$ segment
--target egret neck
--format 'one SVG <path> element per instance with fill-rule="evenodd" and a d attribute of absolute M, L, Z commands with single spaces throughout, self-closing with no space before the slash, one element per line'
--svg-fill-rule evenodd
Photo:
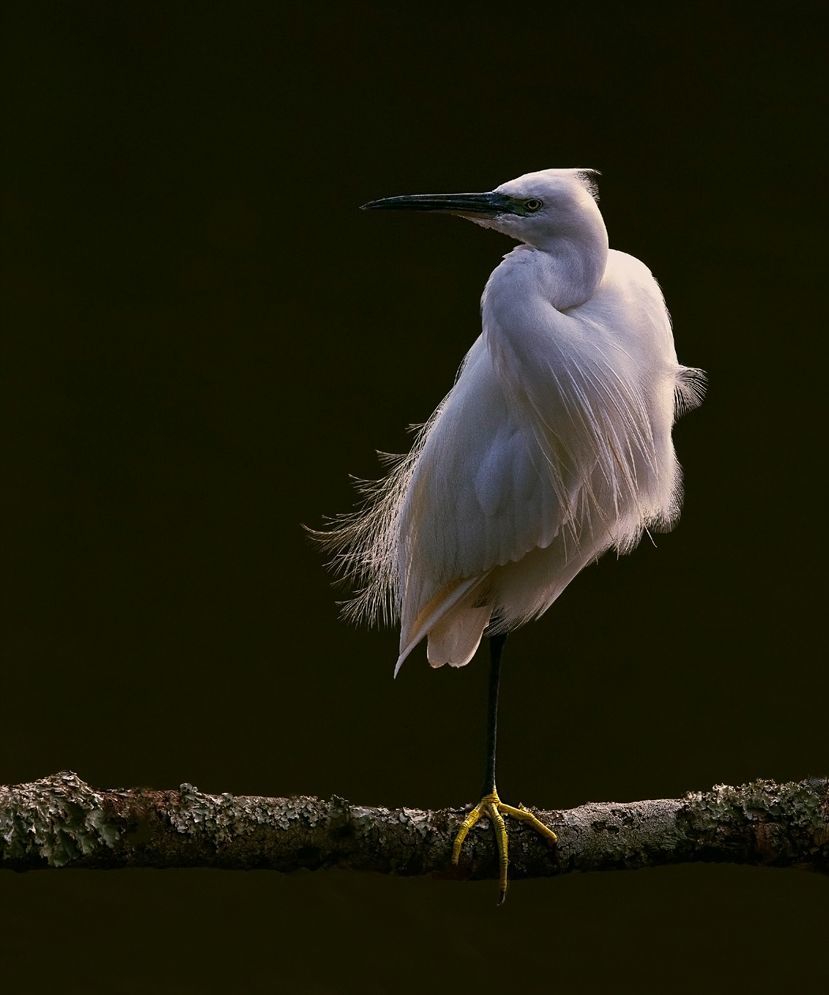
<path fill-rule="evenodd" d="M 506 255 L 501 263 L 492 273 L 486 286 L 482 300 L 485 328 L 488 307 L 509 307 L 512 314 L 520 298 L 540 298 L 563 313 L 590 300 L 603 279 L 607 264 L 609 248 L 607 230 L 597 209 L 593 216 L 583 220 L 587 222 L 578 230 L 547 235 L 518 247 Z"/>

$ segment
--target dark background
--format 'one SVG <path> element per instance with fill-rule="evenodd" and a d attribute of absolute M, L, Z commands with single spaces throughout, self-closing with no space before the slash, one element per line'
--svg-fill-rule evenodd
<path fill-rule="evenodd" d="M 476 5 L 388 9 L 379 5 L 36 3 L 7 8 L 3 38 L 3 265 L 0 400 L 3 599 L 0 782 L 19 782 L 70 767 L 94 785 L 174 786 L 186 779 L 209 791 L 340 794 L 361 802 L 437 807 L 473 799 L 481 773 L 486 667 L 430 672 L 421 649 L 392 683 L 397 634 L 351 630 L 338 621 L 331 582 L 301 528 L 353 503 L 348 474 L 376 476 L 374 451 L 406 448 L 405 426 L 429 416 L 478 330 L 478 294 L 509 242 L 454 219 L 362 215 L 355 207 L 370 198 L 405 192 L 487 189 L 522 172 L 554 165 L 598 167 L 611 244 L 643 258 L 661 281 L 673 314 L 680 359 L 710 372 L 709 399 L 675 431 L 688 485 L 684 517 L 676 533 L 586 571 L 547 616 L 511 641 L 503 698 L 499 783 L 505 798 L 549 807 L 667 795 L 760 776 L 788 779 L 826 772 L 827 669 L 818 660 L 825 608 L 820 598 L 823 433 L 822 326 L 815 205 L 818 53 L 809 5 L 778 9 L 773 20 L 720 6 L 514 5 L 489 13 Z M 495 886 L 325 873 L 130 872 L 0 875 L 0 938 L 6 985 L 78 992 L 418 992 L 524 983 L 587 992 L 776 990 L 827 985 L 825 882 L 799 873 L 700 866 L 515 883 L 506 907 L 495 909 Z"/>

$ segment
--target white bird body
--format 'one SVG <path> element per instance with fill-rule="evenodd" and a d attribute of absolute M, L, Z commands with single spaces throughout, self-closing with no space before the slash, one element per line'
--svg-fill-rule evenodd
<path fill-rule="evenodd" d="M 327 536 L 343 568 L 363 582 L 363 590 L 348 608 L 355 617 L 384 615 L 401 620 L 399 667 L 418 642 L 427 637 L 430 665 L 464 666 L 473 657 L 484 631 L 505 632 L 542 614 L 584 567 L 613 546 L 622 553 L 634 548 L 646 528 L 668 529 L 677 517 L 681 496 L 681 473 L 670 436 L 674 418 L 701 398 L 701 374 L 678 364 L 668 314 L 661 291 L 646 265 L 629 255 L 608 249 L 607 234 L 584 170 L 546 170 L 504 184 L 489 196 L 539 212 L 528 216 L 455 211 L 523 241 L 492 273 L 482 296 L 482 333 L 463 360 L 455 385 L 417 437 L 412 449 L 369 494 L 367 503 Z"/>

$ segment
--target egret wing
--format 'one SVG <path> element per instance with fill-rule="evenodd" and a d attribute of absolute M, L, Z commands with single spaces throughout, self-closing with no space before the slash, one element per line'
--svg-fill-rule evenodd
<path fill-rule="evenodd" d="M 422 605 L 445 585 L 467 578 L 478 577 L 497 567 L 519 559 L 532 549 L 549 545 L 568 517 L 568 499 L 560 494 L 561 467 L 550 473 L 549 454 L 537 442 L 532 425 L 516 416 L 516 408 L 509 404 L 482 337 L 469 352 L 455 385 L 426 428 L 414 461 L 399 522 L 399 572 L 405 597 L 413 596 Z"/>

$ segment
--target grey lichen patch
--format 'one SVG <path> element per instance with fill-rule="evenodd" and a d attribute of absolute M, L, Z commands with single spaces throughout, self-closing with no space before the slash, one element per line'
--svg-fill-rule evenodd
<path fill-rule="evenodd" d="M 102 806 L 102 796 L 87 785 L 73 772 L 65 771 L 29 784 L 0 788 L 0 860 L 23 865 L 61 867 L 69 865 L 104 848 L 112 848 L 119 837 L 119 828 L 111 823 Z"/>
<path fill-rule="evenodd" d="M 178 804 L 169 807 L 169 821 L 176 832 L 186 835 L 201 835 L 208 833 L 220 840 L 229 829 L 232 823 L 235 810 L 234 801 L 223 795 L 214 796 L 202 793 L 196 786 L 186 782 L 180 785 Z"/>
<path fill-rule="evenodd" d="M 813 778 L 805 781 L 781 784 L 767 780 L 757 780 L 741 786 L 716 785 L 711 791 L 687 793 L 681 817 L 699 854 L 705 859 L 712 854 L 727 854 L 738 860 L 777 865 L 801 865 L 824 869 L 827 865 L 826 847 L 829 837 L 827 780 Z"/>
<path fill-rule="evenodd" d="M 237 844 L 242 840 L 262 837 L 263 833 L 278 831 L 286 833 L 315 829 L 321 821 L 319 800 L 304 797 L 270 798 L 250 796 L 237 796 L 227 793 L 216 795 L 204 793 L 191 784 L 185 783 L 180 786 L 177 800 L 166 808 L 170 825 L 179 834 L 206 841 L 217 849 Z"/>
<path fill-rule="evenodd" d="M 404 808 L 399 811 L 398 818 L 401 823 L 407 826 L 422 840 L 427 838 L 434 830 L 431 824 L 429 813 L 416 809 Z"/>
<path fill-rule="evenodd" d="M 347 810 L 348 816 L 348 823 L 355 832 L 363 834 L 375 828 L 376 823 L 375 814 L 379 814 L 381 824 L 384 820 L 384 816 L 387 816 L 387 810 L 380 810 L 379 813 L 375 810 L 367 807 L 349 805 Z"/>

